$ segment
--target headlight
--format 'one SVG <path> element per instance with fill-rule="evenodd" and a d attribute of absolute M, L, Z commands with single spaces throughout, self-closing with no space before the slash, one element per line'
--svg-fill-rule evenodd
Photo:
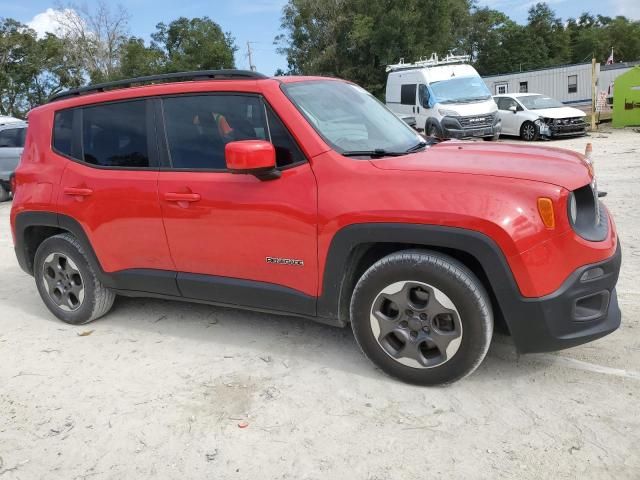
<path fill-rule="evenodd" d="M 438 113 L 442 116 L 459 116 L 459 114 L 457 111 L 446 109 L 438 109 Z"/>
<path fill-rule="evenodd" d="M 573 225 L 576 223 L 577 219 L 577 203 L 576 198 L 573 192 L 572 191 L 569 195 L 569 210 L 568 208 L 571 224 Z"/>

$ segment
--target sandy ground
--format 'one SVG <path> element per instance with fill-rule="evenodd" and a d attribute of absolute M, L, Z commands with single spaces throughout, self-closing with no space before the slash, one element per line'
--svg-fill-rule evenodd
<path fill-rule="evenodd" d="M 404 385 L 379 373 L 360 353 L 350 332 L 300 320 L 205 306 L 155 300 L 119 299 L 110 315 L 86 327 L 72 327 L 55 320 L 40 301 L 32 278 L 21 272 L 14 257 L 8 223 L 9 203 L 0 206 L 0 479 L 269 479 L 495 479 L 584 478 L 603 479 L 640 479 L 640 286 L 640 132 L 618 131 L 593 134 L 589 139 L 555 141 L 548 144 L 583 151 L 587 141 L 593 142 L 600 188 L 609 192 L 606 202 L 615 216 L 623 243 L 624 258 L 619 290 L 624 325 L 615 333 L 597 342 L 558 353 L 517 357 L 508 337 L 495 337 L 488 357 L 473 376 L 446 388 L 420 388 Z"/>

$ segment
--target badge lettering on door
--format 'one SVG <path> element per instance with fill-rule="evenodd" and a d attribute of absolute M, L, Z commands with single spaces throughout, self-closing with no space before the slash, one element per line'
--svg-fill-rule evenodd
<path fill-rule="evenodd" d="M 273 257 L 266 257 L 266 262 L 271 264 L 275 264 L 295 266 L 305 266 L 303 261 L 304 260 Z"/>

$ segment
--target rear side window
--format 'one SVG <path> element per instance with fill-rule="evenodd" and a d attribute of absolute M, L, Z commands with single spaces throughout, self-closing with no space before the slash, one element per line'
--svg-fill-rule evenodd
<path fill-rule="evenodd" d="M 73 121 L 73 110 L 63 110 L 55 113 L 54 119 L 53 142 L 53 147 L 56 152 L 68 156 L 72 156 Z"/>
<path fill-rule="evenodd" d="M 144 168 L 150 166 L 148 151 L 148 146 L 146 114 L 147 102 L 143 100 L 134 101 L 111 104 L 107 104 L 83 108 L 82 115 L 82 132 L 83 160 L 87 163 L 99 166 L 133 168 Z"/>
<path fill-rule="evenodd" d="M 8 129 L 0 130 L 0 148 L 21 148 L 24 146 L 24 142 L 26 129 L 24 128 L 12 128 Z"/>
<path fill-rule="evenodd" d="M 401 104 L 408 105 L 415 105 L 416 98 L 416 94 L 417 84 L 406 84 L 401 86 Z"/>

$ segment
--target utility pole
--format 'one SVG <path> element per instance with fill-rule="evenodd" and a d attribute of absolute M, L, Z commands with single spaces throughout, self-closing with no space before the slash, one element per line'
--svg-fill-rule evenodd
<path fill-rule="evenodd" d="M 592 74 L 591 83 L 592 97 L 591 120 L 591 132 L 595 131 L 596 127 L 596 83 L 597 79 L 596 72 L 596 59 L 594 54 L 592 58 Z"/>
<path fill-rule="evenodd" d="M 256 71 L 256 68 L 253 62 L 252 54 L 251 43 L 255 43 L 253 42 L 247 41 L 247 49 L 249 62 L 249 66 L 251 71 Z"/>

